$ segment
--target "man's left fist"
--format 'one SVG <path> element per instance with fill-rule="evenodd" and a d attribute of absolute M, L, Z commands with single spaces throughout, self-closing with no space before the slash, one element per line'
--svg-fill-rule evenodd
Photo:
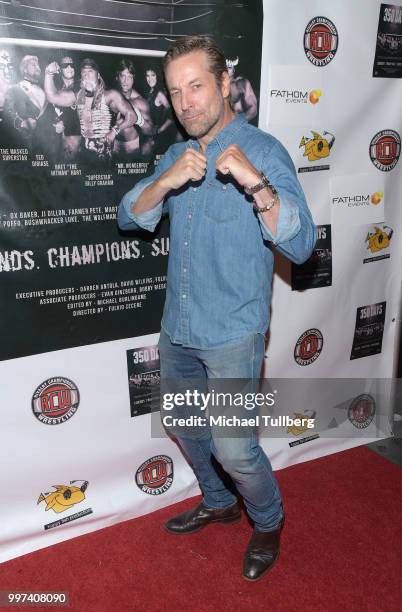
<path fill-rule="evenodd" d="M 216 160 L 216 169 L 223 174 L 231 174 L 240 186 L 245 187 L 243 186 L 251 187 L 261 181 L 261 174 L 251 163 L 241 149 L 237 144 L 231 144 L 220 154 Z"/>

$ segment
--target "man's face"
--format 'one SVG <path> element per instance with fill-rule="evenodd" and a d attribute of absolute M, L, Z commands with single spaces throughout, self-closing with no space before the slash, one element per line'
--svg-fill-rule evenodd
<path fill-rule="evenodd" d="M 64 77 L 67 79 L 73 79 L 75 74 L 74 65 L 71 57 L 63 57 L 60 63 L 63 78 Z"/>
<path fill-rule="evenodd" d="M 130 91 L 132 89 L 134 81 L 134 78 L 131 72 L 126 68 L 118 74 L 118 81 L 122 92 L 126 93 Z"/>
<path fill-rule="evenodd" d="M 230 79 L 232 79 L 234 77 L 235 69 L 233 66 L 228 66 L 227 68 Z"/>
<path fill-rule="evenodd" d="M 189 135 L 198 138 L 208 135 L 223 119 L 225 110 L 224 99 L 229 93 L 228 88 L 228 78 L 223 79 L 222 85 L 218 85 L 214 75 L 209 71 L 208 58 L 204 51 L 197 51 L 179 57 L 170 62 L 166 68 L 166 80 L 175 112 L 178 119 Z"/>
<path fill-rule="evenodd" d="M 99 74 L 94 68 L 90 67 L 86 67 L 84 66 L 81 70 L 81 86 L 87 90 L 87 91 L 92 92 L 96 89 L 97 83 L 98 85 Z"/>
<path fill-rule="evenodd" d="M 10 56 L 8 52 L 4 50 L 0 50 L 0 79 L 9 83 L 13 77 L 13 67 Z"/>
<path fill-rule="evenodd" d="M 38 81 L 40 77 L 41 73 L 41 70 L 39 65 L 39 61 L 37 57 L 34 57 L 26 63 L 24 75 L 31 77 L 31 80 Z"/>

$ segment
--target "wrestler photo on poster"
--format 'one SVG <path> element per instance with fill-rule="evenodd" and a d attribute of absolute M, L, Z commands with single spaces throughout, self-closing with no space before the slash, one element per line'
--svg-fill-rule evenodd
<path fill-rule="evenodd" d="M 3 359 L 60 348 L 72 343 L 79 345 L 123 335 L 128 328 L 132 334 L 157 331 L 165 292 L 165 276 L 169 247 L 168 222 L 163 222 L 153 238 L 119 232 L 116 222 L 116 213 L 121 194 L 154 168 L 169 145 L 184 137 L 177 129 L 163 81 L 160 55 L 107 53 L 94 50 L 53 49 L 42 42 L 27 45 L 22 41 L 18 44 L 3 44 L 0 51 L 1 103 L 0 128 L 0 172 L 2 203 L 0 223 L 0 270 L 3 283 L 3 348 L 0 354 Z M 40 330 L 45 326 L 55 329 L 45 336 Z M 100 321 L 106 322 L 100 335 Z M 16 317 L 20 324 L 12 327 Z"/>
<path fill-rule="evenodd" d="M 115 55 L 95 52 L 44 48 L 43 46 L 3 45 L 0 51 L 0 120 L 2 157 L 4 161 L 24 161 L 12 157 L 19 154 L 28 160 L 45 162 L 48 170 L 82 169 L 96 167 L 101 171 L 115 172 L 125 162 L 147 162 L 157 153 L 162 154 L 172 142 L 183 138 L 177 127 L 162 77 L 161 58 L 152 56 Z M 25 152 L 12 154 L 11 149 Z M 34 167 L 45 167 L 44 163 Z"/>

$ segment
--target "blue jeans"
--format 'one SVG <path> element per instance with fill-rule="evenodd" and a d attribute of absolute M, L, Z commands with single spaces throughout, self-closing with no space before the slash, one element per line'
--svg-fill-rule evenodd
<path fill-rule="evenodd" d="M 190 460 L 203 494 L 203 502 L 208 508 L 221 509 L 233 505 L 236 501 L 236 497 L 227 487 L 213 465 L 213 456 L 230 476 L 243 498 L 248 513 L 258 531 L 271 531 L 277 527 L 283 515 L 280 492 L 268 458 L 258 443 L 257 433 L 254 429 L 241 437 L 222 437 L 217 434 L 216 428 L 207 426 L 201 429 L 199 435 L 186 436 L 184 432 L 177 439 Z M 212 349 L 194 349 L 171 343 L 169 337 L 162 328 L 159 343 L 161 376 L 162 382 L 167 379 L 181 380 L 186 378 L 205 382 L 206 389 L 210 379 L 239 378 L 258 381 L 264 354 L 264 335 L 255 334 L 235 343 Z"/>

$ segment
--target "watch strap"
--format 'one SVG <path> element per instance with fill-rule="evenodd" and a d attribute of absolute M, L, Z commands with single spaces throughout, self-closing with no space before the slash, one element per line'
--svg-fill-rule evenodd
<path fill-rule="evenodd" d="M 255 185 L 251 187 L 244 187 L 244 190 L 247 195 L 252 195 L 256 193 L 266 187 L 268 187 L 272 192 L 275 197 L 278 193 L 274 186 L 270 183 L 269 179 L 262 173 L 261 174 L 261 181 L 259 182 Z"/>

